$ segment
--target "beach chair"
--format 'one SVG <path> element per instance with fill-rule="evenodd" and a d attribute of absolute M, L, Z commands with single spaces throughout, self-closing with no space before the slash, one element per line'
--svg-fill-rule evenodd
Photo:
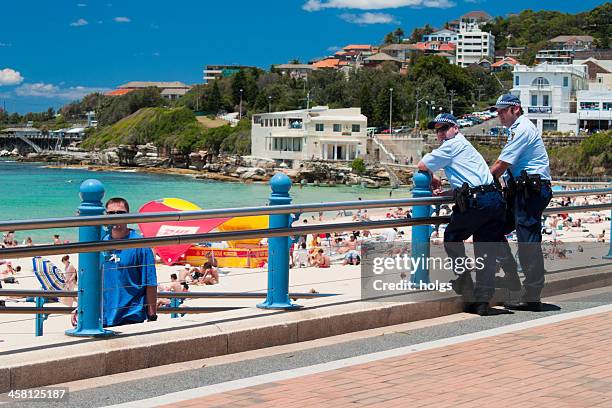
<path fill-rule="evenodd" d="M 63 290 L 65 281 L 63 275 L 56 266 L 52 264 L 52 262 L 47 259 L 38 256 L 32 258 L 32 263 L 33 271 L 43 290 L 47 291 L 58 290 Z M 57 302 L 58 298 L 47 298 L 46 302 Z"/>

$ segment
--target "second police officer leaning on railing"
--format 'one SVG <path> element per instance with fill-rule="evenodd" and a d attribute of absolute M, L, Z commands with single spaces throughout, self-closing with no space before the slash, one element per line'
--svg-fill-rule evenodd
<path fill-rule="evenodd" d="M 552 199 L 551 180 L 548 156 L 540 133 L 534 124 L 523 115 L 520 99 L 512 94 L 504 94 L 498 98 L 497 103 L 489 110 L 497 111 L 501 124 L 509 129 L 508 141 L 496 162 L 491 166 L 491 171 L 496 178 L 500 177 L 508 170 L 508 186 L 511 193 L 507 203 L 512 210 L 519 248 L 519 259 L 525 278 L 523 282 L 524 289 L 519 303 L 507 303 L 505 308 L 517 310 L 542 311 L 540 296 L 544 283 L 544 262 L 541 247 L 541 222 L 543 211 Z"/>
<path fill-rule="evenodd" d="M 490 310 L 489 303 L 494 292 L 495 262 L 496 254 L 490 252 L 495 251 L 502 236 L 505 210 L 505 202 L 499 189 L 495 186 L 493 177 L 486 162 L 480 154 L 459 131 L 457 119 L 452 114 L 442 113 L 428 124 L 428 128 L 435 130 L 440 146 L 422 158 L 418 165 L 418 170 L 432 172 L 432 188 L 435 196 L 454 192 L 455 202 L 450 222 L 444 233 L 444 241 L 445 249 L 449 257 L 455 260 L 466 257 L 463 241 L 473 236 L 475 257 L 482 260 L 480 268 L 476 267 L 476 280 L 473 290 L 473 298 L 471 292 L 472 280 L 469 271 L 464 272 L 452 283 L 456 293 L 463 294 L 466 304 L 466 311 L 488 316 Z M 441 181 L 433 173 L 442 168 L 445 172 L 446 176 L 453 189 L 449 192 L 441 192 Z"/>

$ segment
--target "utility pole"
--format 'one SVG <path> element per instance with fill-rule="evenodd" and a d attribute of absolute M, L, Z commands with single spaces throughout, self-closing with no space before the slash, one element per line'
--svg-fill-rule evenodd
<path fill-rule="evenodd" d="M 392 102 L 393 88 L 389 88 L 390 94 L 390 106 L 389 125 L 389 134 L 392 134 Z"/>
<path fill-rule="evenodd" d="M 450 90 L 450 113 L 453 114 L 453 99 L 456 92 L 455 90 Z"/>
<path fill-rule="evenodd" d="M 243 93 L 243 89 L 240 89 L 240 96 L 239 113 L 239 120 L 243 119 L 242 118 L 242 105 Z"/>
<path fill-rule="evenodd" d="M 307 112 L 309 110 L 310 96 L 310 89 L 307 93 L 307 106 L 306 108 Z"/>

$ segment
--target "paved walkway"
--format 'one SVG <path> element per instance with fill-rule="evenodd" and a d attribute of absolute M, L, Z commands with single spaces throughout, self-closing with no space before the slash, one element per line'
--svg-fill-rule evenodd
<path fill-rule="evenodd" d="M 364 406 L 379 407 L 477 407 L 496 406 L 528 408 L 533 407 L 612 407 L 612 312 L 608 311 L 502 334 L 418 351 L 416 347 L 400 355 L 295 378 L 268 382 L 246 387 L 171 404 L 164 407 L 261 407 L 280 406 L 284 408 Z"/>

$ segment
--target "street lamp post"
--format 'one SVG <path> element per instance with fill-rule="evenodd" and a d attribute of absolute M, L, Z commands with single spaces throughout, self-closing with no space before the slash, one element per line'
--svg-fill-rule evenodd
<path fill-rule="evenodd" d="M 416 103 L 415 120 L 415 127 L 416 129 L 419 125 L 419 118 L 418 114 L 419 110 L 419 102 L 423 100 L 425 98 L 419 98 L 421 99 L 417 99 Z"/>
<path fill-rule="evenodd" d="M 242 103 L 243 93 L 243 89 L 240 89 L 240 96 L 239 113 L 239 120 L 241 120 L 242 116 Z"/>
<path fill-rule="evenodd" d="M 272 96 L 268 96 L 269 104 L 269 114 L 271 111 L 271 102 Z"/>
<path fill-rule="evenodd" d="M 392 134 L 392 102 L 393 88 L 389 88 L 390 94 L 390 106 L 389 125 L 389 134 Z"/>

